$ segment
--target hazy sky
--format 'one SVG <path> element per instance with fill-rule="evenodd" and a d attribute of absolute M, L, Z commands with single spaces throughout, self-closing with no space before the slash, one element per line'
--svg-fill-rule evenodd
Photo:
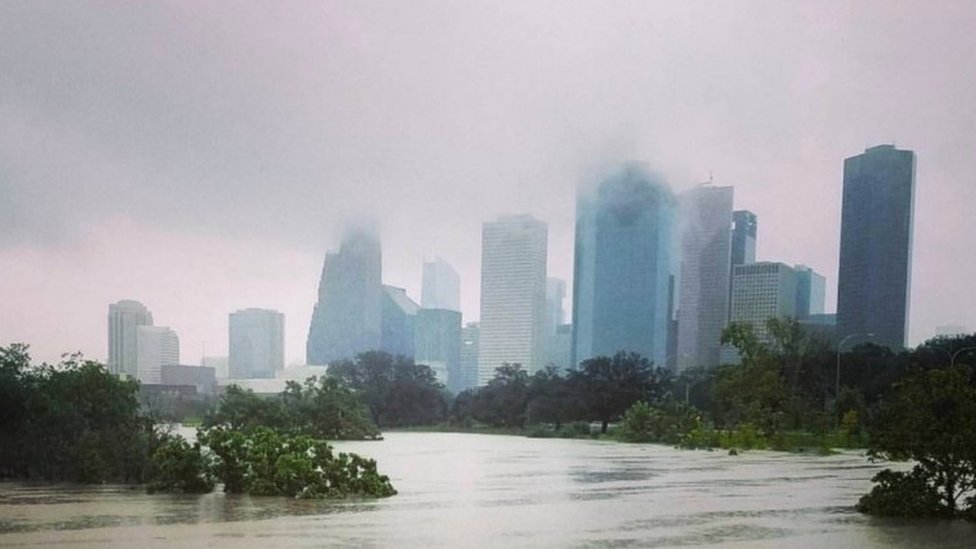
<path fill-rule="evenodd" d="M 58 2 L 6 0 L 0 4 L 0 343 L 29 342 L 37 359 L 54 361 L 65 350 L 105 359 L 108 303 L 125 298 L 138 299 L 181 337 L 183 363 L 197 363 L 201 354 L 226 354 L 228 312 L 249 306 L 275 308 L 286 314 L 286 361 L 301 361 L 324 252 L 337 246 L 344 217 L 372 213 L 381 221 L 385 280 L 419 299 L 422 259 L 437 254 L 454 264 L 462 276 L 462 304 L 467 321 L 478 317 L 481 222 L 500 214 L 528 212 L 550 223 L 550 275 L 571 279 L 575 187 L 607 164 L 625 160 L 646 161 L 678 190 L 714 176 L 715 184 L 735 185 L 735 205 L 759 214 L 758 259 L 810 264 L 828 278 L 828 310 L 835 309 L 842 161 L 879 142 L 915 150 L 918 158 L 911 327 L 912 343 L 929 336 L 939 323 L 976 327 L 976 194 L 976 5 L 966 1 L 654 2 L 420 2 Z"/>

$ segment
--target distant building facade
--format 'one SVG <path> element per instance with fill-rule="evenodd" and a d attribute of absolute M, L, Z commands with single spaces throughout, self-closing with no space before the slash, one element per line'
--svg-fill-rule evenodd
<path fill-rule="evenodd" d="M 213 368 L 215 372 L 215 375 L 218 380 L 224 380 L 230 377 L 229 374 L 229 356 L 205 356 L 201 358 L 201 365 L 205 367 Z"/>
<path fill-rule="evenodd" d="M 162 366 L 179 364 L 180 360 L 179 340 L 175 332 L 168 327 L 160 326 L 138 326 L 136 335 L 137 361 L 137 377 L 140 382 L 147 384 L 161 384 L 161 374 Z"/>
<path fill-rule="evenodd" d="M 573 369 L 572 354 L 572 324 L 562 324 L 556 327 L 555 333 L 549 336 L 548 351 L 546 366 L 554 366 L 560 369 Z"/>
<path fill-rule="evenodd" d="M 476 387 L 478 383 L 479 354 L 479 344 L 480 336 L 479 323 L 478 322 L 468 323 L 462 328 L 461 333 L 460 364 L 460 374 L 458 380 L 455 386 L 459 392 L 465 390 Z"/>
<path fill-rule="evenodd" d="M 546 269 L 548 229 L 546 224 L 528 215 L 503 217 L 484 224 L 482 236 L 482 273 L 478 384 L 486 384 L 494 375 L 495 369 L 505 363 L 520 364 L 529 374 L 542 368 L 545 356 L 545 327 Z"/>
<path fill-rule="evenodd" d="M 824 315 L 826 278 L 806 265 L 796 265 L 794 269 L 796 273 L 797 281 L 796 312 L 796 318 L 801 319 L 814 315 Z"/>
<path fill-rule="evenodd" d="M 108 368 L 111 373 L 118 375 L 124 375 L 134 378 L 138 377 L 137 362 L 137 327 L 142 326 L 153 326 L 153 320 L 152 314 L 142 303 L 133 300 L 122 300 L 109 306 L 108 323 Z"/>
<path fill-rule="evenodd" d="M 553 365 L 563 369 L 571 367 L 571 329 L 571 325 L 565 323 L 566 316 L 564 304 L 566 296 L 566 282 L 560 278 L 548 277 L 547 281 L 545 323 L 546 353 L 544 362 L 545 366 Z"/>
<path fill-rule="evenodd" d="M 421 301 L 421 306 L 426 309 L 445 309 L 455 311 L 460 311 L 460 278 L 456 270 L 448 263 L 438 256 L 434 261 L 424 262 L 423 267 Z"/>
<path fill-rule="evenodd" d="M 831 345 L 836 343 L 836 314 L 813 314 L 803 318 L 799 319 L 799 323 L 806 333 L 813 338 L 824 342 Z"/>
<path fill-rule="evenodd" d="M 277 372 L 284 368 L 284 315 L 273 310 L 250 308 L 237 311 L 229 315 L 229 374 L 232 379 L 273 378 Z"/>
<path fill-rule="evenodd" d="M 733 212 L 732 223 L 731 258 L 731 266 L 753 263 L 756 261 L 756 248 L 758 224 L 758 220 L 756 214 L 746 210 L 737 210 Z"/>
<path fill-rule="evenodd" d="M 454 392 L 459 392 L 464 385 L 461 368 L 462 316 L 460 312 L 446 309 L 430 309 L 422 308 L 417 311 L 415 327 L 416 331 L 414 360 L 416 364 L 422 364 L 432 367 L 438 380 Z"/>
<path fill-rule="evenodd" d="M 405 289 L 384 284 L 381 309 L 381 333 L 379 349 L 395 356 L 399 355 L 412 359 L 415 355 L 415 322 L 419 307 L 406 293 Z"/>
<path fill-rule="evenodd" d="M 845 159 L 844 171 L 837 309 L 837 338 L 850 335 L 872 333 L 871 341 L 895 349 L 904 348 L 908 330 L 913 229 L 916 159 L 913 151 L 896 149 L 893 145 L 881 145 L 867 149 L 864 153 Z"/>
<path fill-rule="evenodd" d="M 797 276 L 793 268 L 783 263 L 769 262 L 758 262 L 750 264 L 738 265 L 734 268 L 732 292 L 732 322 L 751 325 L 759 341 L 769 344 L 772 339 L 765 322 L 771 318 L 796 318 L 797 286 Z"/>
<path fill-rule="evenodd" d="M 561 279 L 548 276 L 546 286 L 546 299 L 545 322 L 547 333 L 555 333 L 557 327 L 565 323 L 565 316 L 564 301 L 566 297 L 566 282 Z"/>
<path fill-rule="evenodd" d="M 691 367 L 714 367 L 720 363 L 721 336 L 729 317 L 729 275 L 731 267 L 731 239 L 733 188 L 703 185 L 682 194 L 680 201 L 682 225 L 677 348 L 676 352 L 679 371 Z"/>
<path fill-rule="evenodd" d="M 582 189 L 578 195 L 575 246 L 571 367 L 596 356 L 610 356 L 619 351 L 636 352 L 660 365 L 667 364 L 669 327 L 671 322 L 672 275 L 675 269 L 674 231 L 676 211 L 675 198 L 667 185 L 657 181 L 641 165 L 631 164 L 614 173 L 593 189 Z"/>
<path fill-rule="evenodd" d="M 212 395 L 216 393 L 216 379 L 215 370 L 210 367 L 181 365 L 177 364 L 162 364 L 160 372 L 160 384 L 170 386 L 184 386 L 191 385 L 195 387 L 197 394 L 201 394 Z"/>
<path fill-rule="evenodd" d="M 381 337 L 381 312 L 383 299 L 381 249 L 378 237 L 369 230 L 351 230 L 344 236 L 339 252 L 330 252 L 326 256 L 319 285 L 318 300 L 313 311 L 306 348 L 307 363 L 311 365 L 326 365 L 336 360 L 350 358 L 367 351 L 380 349 Z"/>

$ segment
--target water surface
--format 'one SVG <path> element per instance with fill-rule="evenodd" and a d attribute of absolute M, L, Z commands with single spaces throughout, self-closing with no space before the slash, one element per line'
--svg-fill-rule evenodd
<path fill-rule="evenodd" d="M 194 546 L 242 549 L 284 547 L 573 547 L 584 548 L 673 547 L 917 547 L 972 548 L 976 539 L 975 525 L 943 522 L 904 523 L 867 518 L 853 511 L 852 505 L 870 486 L 870 478 L 880 467 L 854 452 L 824 457 L 753 451 L 731 457 L 722 452 L 683 451 L 655 445 L 631 445 L 600 441 L 537 439 L 503 436 L 439 433 L 388 433 L 384 441 L 336 443 L 337 448 L 376 458 L 381 471 L 389 475 L 400 494 L 384 500 L 329 502 L 226 495 L 220 492 L 201 496 L 146 495 L 142 490 L 116 486 L 60 486 L 0 483 L 0 546 L 117 547 Z"/>

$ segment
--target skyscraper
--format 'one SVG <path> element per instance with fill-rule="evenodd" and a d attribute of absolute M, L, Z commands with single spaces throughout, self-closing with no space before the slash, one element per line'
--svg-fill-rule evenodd
<path fill-rule="evenodd" d="M 454 392 L 458 392 L 464 388 L 461 370 L 461 347 L 462 343 L 461 312 L 444 309 L 420 309 L 416 315 L 415 363 L 429 366 L 434 370 L 438 380 Z"/>
<path fill-rule="evenodd" d="M 824 314 L 825 294 L 825 278 L 808 266 L 802 265 L 797 265 L 793 268 L 796 273 L 796 318 L 804 319 L 812 315 L 820 315 Z"/>
<path fill-rule="evenodd" d="M 405 289 L 391 286 L 383 285 L 383 293 L 381 311 L 381 335 L 379 349 L 393 355 L 398 355 L 413 359 L 415 355 L 415 322 L 419 307 L 406 293 Z"/>
<path fill-rule="evenodd" d="M 161 370 L 163 365 L 179 365 L 179 341 L 175 332 L 168 327 L 158 326 L 144 326 L 137 326 L 136 343 L 137 351 L 137 377 L 143 384 L 161 384 Z"/>
<path fill-rule="evenodd" d="M 880 145 L 868 149 L 862 154 L 848 158 L 844 162 L 843 196 L 837 307 L 837 339 L 850 335 L 872 333 L 871 341 L 897 349 L 905 346 L 908 328 L 915 180 L 915 153 L 909 150 L 898 150 L 892 145 Z"/>
<path fill-rule="evenodd" d="M 274 310 L 251 308 L 229 314 L 229 375 L 233 379 L 274 378 L 276 372 L 284 369 L 284 315 Z"/>
<path fill-rule="evenodd" d="M 546 285 L 547 225 L 528 215 L 502 217 L 493 222 L 486 222 L 483 227 L 482 244 L 482 273 L 478 384 L 483 385 L 494 376 L 495 369 L 505 363 L 518 364 L 531 373 L 544 366 L 545 341 L 544 333 Z"/>
<path fill-rule="evenodd" d="M 545 316 L 546 332 L 549 334 L 554 334 L 558 326 L 564 324 L 565 312 L 563 304 L 566 296 L 566 282 L 560 278 L 548 277 L 546 284 L 546 309 Z"/>
<path fill-rule="evenodd" d="M 448 263 L 439 257 L 432 261 L 425 261 L 423 265 L 423 271 L 421 301 L 421 306 L 426 309 L 445 309 L 455 311 L 460 311 L 460 280 L 457 271 Z"/>
<path fill-rule="evenodd" d="M 381 341 L 381 315 L 383 292 L 381 280 L 381 253 L 380 242 L 371 230 L 354 229 L 345 234 L 339 252 L 331 252 L 326 255 L 318 292 L 318 300 L 313 311 L 307 343 L 307 363 L 314 365 L 326 365 L 333 361 L 353 357 L 362 352 L 379 349 Z"/>
<path fill-rule="evenodd" d="M 770 318 L 796 318 L 797 288 L 797 276 L 793 268 L 782 263 L 772 262 L 761 262 L 734 266 L 732 292 L 732 322 L 751 325 L 758 339 L 764 343 L 771 343 L 771 338 L 766 323 Z"/>
<path fill-rule="evenodd" d="M 675 199 L 667 185 L 655 179 L 638 164 L 630 164 L 615 172 L 594 189 L 583 189 L 578 193 L 574 268 L 573 341 L 571 362 L 574 367 L 591 357 L 612 355 L 619 351 L 636 352 L 662 366 L 667 363 L 669 325 L 671 317 L 669 306 L 671 276 L 675 267 L 673 234 L 675 219 Z"/>
<path fill-rule="evenodd" d="M 746 210 L 738 210 L 733 212 L 731 251 L 731 266 L 753 263 L 755 262 L 755 255 L 758 223 L 756 214 Z"/>
<path fill-rule="evenodd" d="M 479 335 L 480 331 L 478 322 L 472 322 L 465 325 L 461 330 L 460 369 L 459 383 L 455 386 L 458 391 L 461 391 L 478 386 Z"/>
<path fill-rule="evenodd" d="M 124 375 L 135 378 L 138 374 L 137 363 L 137 326 L 153 326 L 153 320 L 152 314 L 142 303 L 132 300 L 123 300 L 109 305 L 108 324 L 108 368 L 111 373 L 118 375 Z"/>
<path fill-rule="evenodd" d="M 679 370 L 696 366 L 713 367 L 720 363 L 721 335 L 729 317 L 729 293 L 731 261 L 731 236 L 733 188 L 702 185 L 681 195 L 682 230 L 681 245 L 682 258 L 679 283 L 677 361 Z"/>
<path fill-rule="evenodd" d="M 571 358 L 572 334 L 571 325 L 565 323 L 565 313 L 564 302 L 566 295 L 566 282 L 561 279 L 549 277 L 547 281 L 545 324 L 546 354 L 544 362 L 545 366 L 552 365 L 561 368 L 571 368 Z"/>

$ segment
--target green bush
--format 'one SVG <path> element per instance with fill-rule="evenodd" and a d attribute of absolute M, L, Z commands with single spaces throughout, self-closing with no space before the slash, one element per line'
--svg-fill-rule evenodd
<path fill-rule="evenodd" d="M 638 401 L 626 410 L 622 421 L 617 430 L 618 437 L 625 442 L 653 442 L 658 440 L 662 421 L 661 414 L 644 401 Z"/>
<path fill-rule="evenodd" d="M 751 423 L 743 423 L 736 429 L 722 432 L 720 438 L 720 447 L 724 449 L 736 448 L 745 450 L 758 449 L 766 448 L 766 443 L 765 439 Z"/>
<path fill-rule="evenodd" d="M 591 432 L 591 427 L 588 421 L 575 421 L 563 426 L 563 430 L 566 432 L 571 433 L 575 436 L 589 436 Z"/>
<path fill-rule="evenodd" d="M 526 436 L 530 438 L 552 438 L 556 436 L 557 432 L 553 429 L 545 425 L 539 424 L 533 426 L 526 432 Z"/>
<path fill-rule="evenodd" d="M 720 446 L 720 434 L 711 423 L 705 422 L 697 422 L 695 426 L 687 433 L 679 437 L 677 444 L 679 447 L 687 449 L 712 449 Z"/>
<path fill-rule="evenodd" d="M 149 493 L 161 492 L 178 493 L 207 493 L 213 490 L 215 482 L 211 472 L 211 461 L 208 455 L 202 453 L 199 443 L 191 445 L 178 436 L 165 435 L 151 457 L 147 489 Z"/>
<path fill-rule="evenodd" d="M 886 469 L 876 474 L 873 480 L 876 484 L 869 493 L 861 497 L 856 507 L 857 511 L 877 516 L 904 518 L 944 518 L 952 516 L 941 502 L 941 497 L 937 489 L 930 485 L 926 478 L 926 473 L 916 466 L 910 473 L 897 472 Z"/>
<path fill-rule="evenodd" d="M 338 498 L 354 496 L 386 497 L 397 494 L 387 476 L 378 474 L 375 461 L 352 454 L 340 453 L 334 454 L 331 447 L 323 440 L 301 435 L 287 435 L 265 427 L 257 427 L 245 433 L 224 428 L 213 428 L 199 432 L 198 439 L 209 447 L 215 455 L 214 471 L 228 492 L 256 495 L 281 495 L 300 498 Z"/>

